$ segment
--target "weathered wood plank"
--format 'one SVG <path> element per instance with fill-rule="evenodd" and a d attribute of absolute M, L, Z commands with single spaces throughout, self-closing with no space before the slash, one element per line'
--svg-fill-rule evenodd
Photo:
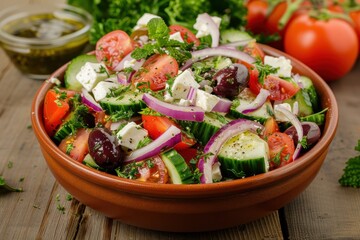
<path fill-rule="evenodd" d="M 344 188 L 338 184 L 338 179 L 341 177 L 345 163 L 350 158 L 359 154 L 355 152 L 354 148 L 360 138 L 360 99 L 359 95 L 360 91 L 360 61 L 358 61 L 356 68 L 348 75 L 339 81 L 331 84 L 330 85 L 333 90 L 338 102 L 340 119 L 337 134 L 331 146 L 330 153 L 327 157 L 322 168 L 314 181 L 307 190 L 294 201 L 285 208 L 286 217 L 288 225 L 290 239 L 360 239 L 360 193 L 359 189 Z"/>

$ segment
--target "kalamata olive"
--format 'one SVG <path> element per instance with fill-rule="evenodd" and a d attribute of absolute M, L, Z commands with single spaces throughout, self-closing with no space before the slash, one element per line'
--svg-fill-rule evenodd
<path fill-rule="evenodd" d="M 310 146 L 316 143 L 319 139 L 321 135 L 321 131 L 319 127 L 316 123 L 312 122 L 302 122 L 303 134 L 305 137 L 306 135 L 307 145 Z M 295 146 L 296 145 L 298 141 L 298 135 L 296 130 L 294 126 L 291 126 L 285 130 L 285 133 L 292 137 L 294 141 Z"/>
<path fill-rule="evenodd" d="M 91 156 L 98 165 L 103 168 L 110 170 L 114 169 L 120 165 L 124 158 L 124 154 L 120 146 L 117 142 L 116 136 L 111 135 L 111 133 L 108 129 L 104 128 L 96 128 L 92 130 L 89 136 L 88 143 L 89 148 L 89 152 Z"/>
<path fill-rule="evenodd" d="M 248 70 L 244 65 L 240 64 L 233 64 L 228 67 L 221 69 L 213 76 L 213 80 L 215 81 L 216 85 L 213 89 L 215 94 L 223 97 L 232 98 L 236 96 L 247 86 L 248 80 L 248 74 L 249 76 Z"/>

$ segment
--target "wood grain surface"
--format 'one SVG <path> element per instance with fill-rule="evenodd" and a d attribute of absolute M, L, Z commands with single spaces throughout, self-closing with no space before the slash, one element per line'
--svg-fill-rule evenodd
<path fill-rule="evenodd" d="M 360 136 L 360 62 L 358 61 L 352 72 L 339 81 L 329 84 L 338 100 L 340 115 L 339 129 L 326 160 L 317 177 L 307 189 L 292 202 L 279 211 L 256 221 L 233 228 L 214 232 L 196 233 L 171 233 L 152 231 L 130 226 L 105 217 L 75 200 L 67 200 L 68 194 L 56 181 L 47 167 L 34 134 L 31 128 L 30 109 L 32 99 L 42 82 L 30 79 L 21 74 L 12 64 L 4 52 L 0 49 L 0 127 L 0 173 L 6 180 L 9 185 L 23 188 L 24 192 L 0 195 L 0 239 L 134 239 L 139 240 L 146 239 L 165 239 L 169 240 L 192 239 L 222 239 L 226 240 L 249 239 L 360 239 L 360 189 L 346 188 L 341 187 L 338 183 L 347 159 L 356 155 L 354 148 Z M 0 0 L 0 8 L 18 3 L 31 2 L 45 2 L 47 1 L 5 0 Z"/>

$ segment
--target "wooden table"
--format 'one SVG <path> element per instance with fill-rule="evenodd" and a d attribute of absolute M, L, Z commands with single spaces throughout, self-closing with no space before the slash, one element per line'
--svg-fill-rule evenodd
<path fill-rule="evenodd" d="M 356 155 L 354 148 L 360 138 L 360 96 L 360 60 L 349 74 L 339 81 L 330 84 L 338 100 L 340 115 L 339 128 L 324 165 L 316 178 L 308 188 L 290 204 L 268 216 L 248 224 L 220 231 L 201 233 L 169 233 L 146 230 L 126 225 L 118 221 L 109 219 L 75 200 L 67 200 L 67 193 L 55 180 L 48 168 L 42 156 L 36 139 L 31 128 L 30 109 L 32 99 L 42 82 L 30 79 L 22 75 L 12 64 L 7 56 L 0 50 L 0 173 L 10 185 L 24 188 L 24 192 L 0 195 L 0 239 L 175 239 L 310 239 L 360 239 L 360 189 L 346 188 L 340 187 L 338 183 L 347 159 Z M 6 6 L 27 1 L 23 0 L 1 0 L 0 9 Z"/>

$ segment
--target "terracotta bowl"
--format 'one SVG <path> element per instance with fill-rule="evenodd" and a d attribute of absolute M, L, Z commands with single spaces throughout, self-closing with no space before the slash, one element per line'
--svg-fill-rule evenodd
<path fill-rule="evenodd" d="M 295 59 L 277 50 L 266 46 L 261 46 L 268 55 L 278 56 L 283 55 L 291 59 L 295 72 L 310 77 L 313 81 L 321 99 L 322 107 L 327 108 L 326 121 L 320 141 L 308 152 L 296 161 L 277 170 L 243 179 L 211 184 L 186 185 L 156 184 L 124 179 L 92 169 L 75 161 L 59 150 L 45 132 L 42 117 L 42 112 L 45 92 L 53 86 L 49 81 L 45 81 L 35 96 L 32 106 L 32 125 L 45 159 L 50 169 L 57 180 L 66 190 L 82 203 L 102 213 L 109 218 L 117 219 L 124 223 L 148 229 L 177 232 L 190 232 L 216 230 L 231 227 L 258 219 L 284 206 L 298 196 L 313 180 L 321 167 L 336 132 L 338 120 L 338 109 L 336 100 L 330 88 L 317 74 Z M 52 75 L 61 79 L 67 66 L 63 66 Z"/>

